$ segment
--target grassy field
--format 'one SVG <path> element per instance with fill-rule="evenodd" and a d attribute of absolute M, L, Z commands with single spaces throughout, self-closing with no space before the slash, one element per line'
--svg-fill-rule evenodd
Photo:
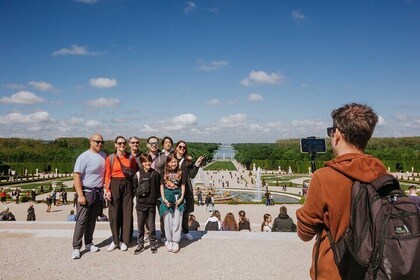
<path fill-rule="evenodd" d="M 217 161 L 204 168 L 204 170 L 212 170 L 217 171 L 222 170 L 235 171 L 237 170 L 233 163 L 230 161 Z"/>

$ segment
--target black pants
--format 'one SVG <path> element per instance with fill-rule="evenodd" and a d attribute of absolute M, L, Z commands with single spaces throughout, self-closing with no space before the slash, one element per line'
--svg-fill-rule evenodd
<path fill-rule="evenodd" d="M 127 245 L 130 243 L 131 237 L 131 233 L 133 221 L 133 201 L 132 186 L 130 182 L 124 178 L 112 178 L 110 184 L 111 196 L 111 200 L 109 203 L 109 220 L 114 244 L 119 246 L 120 240 Z"/>
<path fill-rule="evenodd" d="M 73 238 L 73 249 L 80 249 L 82 246 L 82 239 L 84 235 L 85 246 L 92 243 L 94 230 L 95 230 L 96 220 L 98 216 L 101 213 L 103 204 L 102 199 L 103 192 L 97 192 L 94 200 L 90 203 L 86 203 L 85 205 L 81 205 L 77 202 L 76 206 L 77 212 L 77 220 L 75 224 L 75 228 Z M 94 194 L 91 192 L 84 192 L 87 201 L 91 201 Z"/>
<path fill-rule="evenodd" d="M 146 223 L 149 233 L 149 239 L 151 244 L 156 242 L 156 231 L 155 227 L 156 209 L 155 207 L 151 207 L 145 210 L 136 210 L 137 214 L 138 230 L 138 237 L 137 241 L 139 245 L 144 243 L 144 233 L 145 235 L 144 227 Z"/>

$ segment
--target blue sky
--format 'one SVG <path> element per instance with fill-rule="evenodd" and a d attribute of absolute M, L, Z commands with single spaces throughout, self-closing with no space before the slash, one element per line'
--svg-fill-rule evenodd
<path fill-rule="evenodd" d="M 49 139 L 65 136 L 88 136 L 94 132 L 102 133 L 107 140 L 119 135 L 145 137 L 170 135 L 176 140 L 215 142 L 273 142 L 278 139 L 312 136 L 326 137 L 325 128 L 331 125 L 330 111 L 348 102 L 358 102 L 371 105 L 381 117 L 374 136 L 382 137 L 420 136 L 420 5 L 418 0 L 360 1 L 265 1 L 229 0 L 198 1 L 72 0 L 50 0 L 26 1 L 0 0 L 0 137 L 17 137 Z"/>

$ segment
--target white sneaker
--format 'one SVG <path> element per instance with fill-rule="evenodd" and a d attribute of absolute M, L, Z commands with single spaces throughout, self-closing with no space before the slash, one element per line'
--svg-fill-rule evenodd
<path fill-rule="evenodd" d="M 91 243 L 92 244 L 89 244 L 85 245 L 85 250 L 93 252 L 97 252 L 99 251 L 99 247 L 98 247 Z"/>
<path fill-rule="evenodd" d="M 170 242 L 167 240 L 164 242 L 165 246 L 169 246 L 168 245 Z"/>
<path fill-rule="evenodd" d="M 109 245 L 109 246 L 107 250 L 109 252 L 111 252 L 115 250 L 118 246 L 113 242 Z"/>
<path fill-rule="evenodd" d="M 179 244 L 177 242 L 173 242 L 172 248 L 172 252 L 175 253 L 179 252 Z"/>
<path fill-rule="evenodd" d="M 189 233 L 185 233 L 187 234 L 183 234 L 181 235 L 187 239 L 187 240 L 192 241 L 194 239 L 192 235 Z"/>
<path fill-rule="evenodd" d="M 80 249 L 73 249 L 71 257 L 71 259 L 80 259 Z"/>
<path fill-rule="evenodd" d="M 173 251 L 173 243 L 172 242 L 168 242 L 168 245 L 166 246 L 168 251 L 171 252 Z"/>
<path fill-rule="evenodd" d="M 121 242 L 120 245 L 121 252 L 122 251 L 127 251 L 128 249 L 127 245 L 126 244 Z"/>

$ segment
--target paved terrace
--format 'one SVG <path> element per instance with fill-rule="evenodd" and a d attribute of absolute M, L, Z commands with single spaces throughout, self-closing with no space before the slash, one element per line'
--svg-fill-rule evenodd
<path fill-rule="evenodd" d="M 167 252 L 165 247 L 159 247 L 157 255 L 148 250 L 137 256 L 133 254 L 136 244 L 130 244 L 127 252 L 118 251 L 107 252 L 106 247 L 112 240 L 108 222 L 98 222 L 93 241 L 102 249 L 98 253 L 83 252 L 80 260 L 71 260 L 70 256 L 72 248 L 71 243 L 74 225 L 72 222 L 65 222 L 65 218 L 73 207 L 70 205 L 53 207 L 50 213 L 45 213 L 46 205 L 42 203 L 35 205 L 37 222 L 25 222 L 28 204 L 7 204 L 16 216 L 18 222 L 0 222 L 0 258 L 3 262 L 0 271 L 0 279 L 92 279 L 108 279 L 112 277 L 118 279 L 176 279 L 308 279 L 313 242 L 305 243 L 299 240 L 296 233 L 265 233 L 259 232 L 263 214 L 270 213 L 274 218 L 278 213 L 279 205 L 267 207 L 263 205 L 215 205 L 223 216 L 228 212 L 234 213 L 236 217 L 240 209 L 245 210 L 252 226 L 252 232 L 207 232 L 203 231 L 193 232 L 195 241 L 181 240 L 181 251 L 176 254 Z M 203 227 L 210 213 L 205 211 L 205 206 L 196 207 L 195 215 Z M 290 215 L 296 222 L 295 211 L 300 205 L 288 205 Z"/>

